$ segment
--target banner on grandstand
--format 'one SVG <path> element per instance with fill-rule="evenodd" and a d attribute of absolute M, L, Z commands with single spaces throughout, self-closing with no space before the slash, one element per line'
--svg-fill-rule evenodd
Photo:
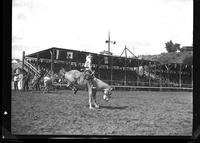
<path fill-rule="evenodd" d="M 73 52 L 67 52 L 66 60 L 67 59 L 73 59 Z"/>

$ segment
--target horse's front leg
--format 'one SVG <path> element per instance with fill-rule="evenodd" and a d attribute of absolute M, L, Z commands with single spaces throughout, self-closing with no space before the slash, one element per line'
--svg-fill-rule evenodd
<path fill-rule="evenodd" d="M 99 108 L 99 106 L 96 101 L 96 91 L 93 91 L 93 95 L 92 93 L 94 104 L 95 108 Z"/>

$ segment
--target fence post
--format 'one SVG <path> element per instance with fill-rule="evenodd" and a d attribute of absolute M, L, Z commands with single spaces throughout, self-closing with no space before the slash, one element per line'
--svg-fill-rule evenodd
<path fill-rule="evenodd" d="M 50 51 L 51 55 L 51 74 L 53 77 L 54 69 L 54 50 L 53 49 Z"/>
<path fill-rule="evenodd" d="M 137 71 L 138 71 L 137 76 L 137 85 L 138 87 L 139 77 L 139 59 L 138 61 L 137 64 L 138 62 Z"/>
<path fill-rule="evenodd" d="M 170 87 L 171 86 L 170 83 L 170 66 L 167 65 L 167 86 Z"/>
<path fill-rule="evenodd" d="M 191 83 L 193 89 L 193 65 L 191 65 Z"/>
<path fill-rule="evenodd" d="M 100 80 L 100 56 L 98 54 L 98 77 Z"/>
<path fill-rule="evenodd" d="M 37 53 L 37 59 L 36 64 L 36 68 L 38 71 L 39 63 L 39 53 Z"/>
<path fill-rule="evenodd" d="M 179 75 L 179 86 L 181 89 L 181 85 L 182 79 L 181 81 L 181 76 L 182 64 L 180 62 L 180 66 L 179 70 L 180 68 Z"/>
<path fill-rule="evenodd" d="M 113 72 L 113 58 L 111 54 L 111 61 L 110 59 L 111 62 L 110 63 L 111 67 L 110 65 L 111 69 L 111 84 L 112 86 L 113 74 L 112 76 Z"/>
<path fill-rule="evenodd" d="M 161 69 L 162 71 L 161 65 L 160 63 L 159 68 L 160 75 L 159 73 L 160 77 L 160 81 L 159 79 L 160 83 L 159 82 L 160 85 L 160 92 L 162 89 L 162 76 Z"/>
<path fill-rule="evenodd" d="M 25 55 L 25 51 L 23 51 L 22 56 L 22 72 L 24 69 L 24 63 Z"/>
<path fill-rule="evenodd" d="M 125 87 L 126 85 L 127 80 L 126 73 L 126 65 L 125 67 L 125 75 L 124 79 L 125 77 L 124 82 Z"/>
<path fill-rule="evenodd" d="M 154 87 L 155 85 L 155 80 L 156 82 L 156 88 L 157 86 L 157 72 L 156 74 L 157 69 L 157 67 L 156 69 L 157 64 L 158 63 L 154 62 L 155 70 L 154 68 L 154 73 L 155 77 L 153 83 L 154 81 Z"/>
<path fill-rule="evenodd" d="M 151 71 L 150 68 L 151 62 L 149 62 L 148 69 L 149 73 L 148 71 L 149 75 L 148 73 L 149 81 L 149 86 L 151 86 L 151 82 L 150 71 Z"/>
<path fill-rule="evenodd" d="M 125 64 L 124 68 L 125 68 L 125 81 L 124 85 L 126 86 L 127 78 L 127 74 L 126 76 L 127 71 L 126 70 L 127 70 L 126 66 L 127 62 L 126 64 L 127 56 L 127 49 L 125 44 L 125 63 L 123 64 Z"/>

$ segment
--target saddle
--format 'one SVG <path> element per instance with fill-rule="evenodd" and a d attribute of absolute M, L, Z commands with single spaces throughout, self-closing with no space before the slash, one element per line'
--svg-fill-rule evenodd
<path fill-rule="evenodd" d="M 89 81 L 89 83 L 93 83 L 94 77 L 94 72 L 90 70 L 86 69 L 82 69 L 79 71 L 83 72 L 84 76 L 83 78 Z M 72 91 L 73 89 L 74 93 L 75 95 L 77 91 L 78 91 L 77 82 L 78 81 L 75 81 L 73 85 Z"/>

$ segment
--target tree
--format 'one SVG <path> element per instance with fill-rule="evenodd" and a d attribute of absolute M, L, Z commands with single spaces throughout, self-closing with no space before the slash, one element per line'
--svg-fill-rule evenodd
<path fill-rule="evenodd" d="M 186 56 L 188 57 L 184 58 L 183 63 L 184 64 L 189 65 L 193 65 L 193 56 Z"/>
<path fill-rule="evenodd" d="M 174 44 L 171 39 L 169 42 L 165 43 L 165 47 L 168 52 L 176 52 L 178 49 L 180 52 L 180 44 L 176 43 Z"/>

